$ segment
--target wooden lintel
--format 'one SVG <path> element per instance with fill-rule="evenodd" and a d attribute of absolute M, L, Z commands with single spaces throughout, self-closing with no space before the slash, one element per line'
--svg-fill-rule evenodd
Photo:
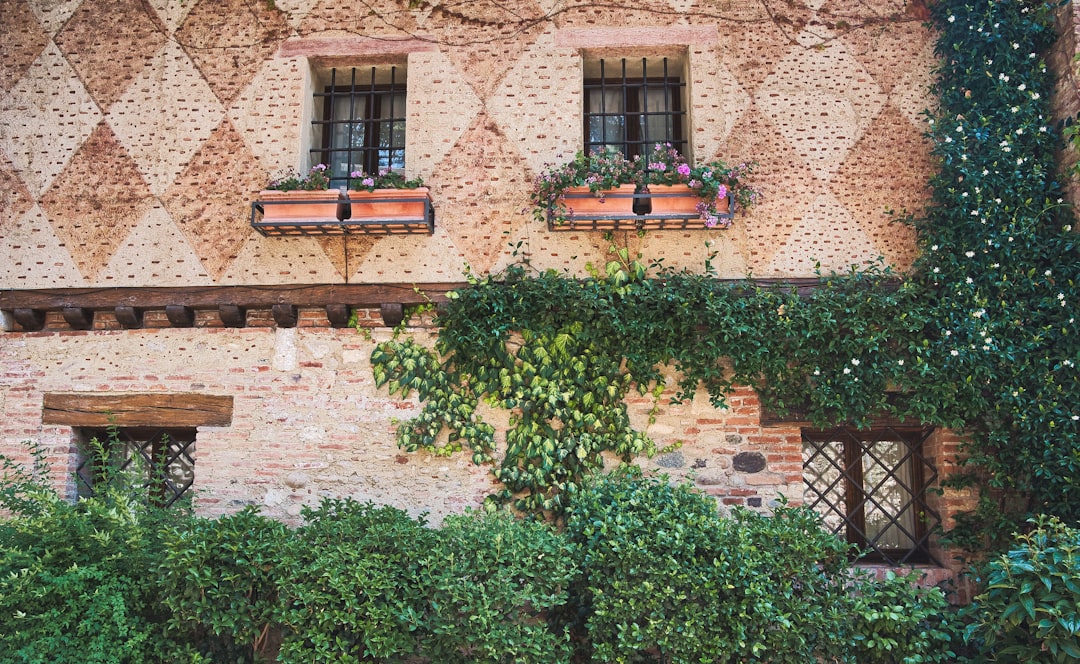
<path fill-rule="evenodd" d="M 136 307 L 126 306 L 118 306 L 114 308 L 114 313 L 117 320 L 124 328 L 131 329 L 138 329 L 142 327 L 143 323 L 143 314 L 142 310 Z"/>
<path fill-rule="evenodd" d="M 31 308 L 14 308 L 13 313 L 16 322 L 26 331 L 35 331 L 43 328 L 45 320 L 45 314 L 44 310 Z"/>
<path fill-rule="evenodd" d="M 219 316 L 225 326 L 229 327 L 240 328 L 245 327 L 246 323 L 246 313 L 244 308 L 234 304 L 220 304 L 218 310 Z"/>
<path fill-rule="evenodd" d="M 279 327 L 288 328 L 295 327 L 297 323 L 298 317 L 296 306 L 289 304 L 276 304 L 271 307 L 271 312 L 275 322 Z"/>
<path fill-rule="evenodd" d="M 325 308 L 328 320 L 331 326 L 337 328 L 342 328 L 348 326 L 349 321 L 351 314 L 351 310 L 349 306 L 344 304 L 328 304 Z"/>
<path fill-rule="evenodd" d="M 190 327 L 194 325 L 194 310 L 190 307 L 182 305 L 171 304 L 165 306 L 166 316 L 172 326 L 179 327 Z"/>
<path fill-rule="evenodd" d="M 230 426 L 232 421 L 233 397 L 187 393 L 123 393 L 111 394 L 89 393 L 48 393 L 44 395 L 42 418 L 42 424 L 92 427 L 111 426 L 154 426 L 167 427 Z"/>
<path fill-rule="evenodd" d="M 404 318 L 404 307 L 402 303 L 392 302 L 389 302 L 380 304 L 380 312 L 384 325 L 388 327 L 395 327 L 401 323 Z"/>
<path fill-rule="evenodd" d="M 81 307 L 65 307 L 62 311 L 63 317 L 70 327 L 79 330 L 87 330 L 92 329 L 93 325 L 94 312 L 92 309 Z"/>

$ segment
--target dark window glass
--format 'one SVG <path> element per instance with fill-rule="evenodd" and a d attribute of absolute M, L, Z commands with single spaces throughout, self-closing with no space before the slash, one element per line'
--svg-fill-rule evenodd
<path fill-rule="evenodd" d="M 933 561 L 929 548 L 929 535 L 940 522 L 940 517 L 925 501 L 926 488 L 937 480 L 936 470 L 922 454 L 923 444 L 931 431 L 889 428 L 862 430 L 840 428 L 827 431 L 803 431 L 805 503 L 822 514 L 826 527 L 863 551 L 862 559 L 897 564 Z"/>

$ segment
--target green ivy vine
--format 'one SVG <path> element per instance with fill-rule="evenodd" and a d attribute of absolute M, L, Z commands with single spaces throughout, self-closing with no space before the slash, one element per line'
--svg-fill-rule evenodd
<path fill-rule="evenodd" d="M 586 474 L 603 466 L 605 452 L 623 460 L 656 451 L 654 442 L 630 425 L 624 400 L 632 389 L 658 399 L 666 387 L 664 367 L 674 369 L 675 401 L 687 400 L 702 389 L 719 409 L 736 384 L 754 387 L 765 407 L 781 413 L 798 408 L 816 423 L 865 425 L 877 414 L 949 427 L 967 434 L 969 474 L 953 481 L 978 483 L 984 495 L 978 510 L 961 520 L 964 546 L 977 549 L 1017 528 L 1030 513 L 1043 512 L 1080 521 L 1080 349 L 1074 318 L 1080 295 L 1080 262 L 1070 209 L 1063 205 L 1055 174 L 1055 149 L 1061 144 L 1047 106 L 1053 84 L 1041 54 L 1053 43 L 1053 3 L 941 0 L 931 7 L 939 36 L 938 104 L 928 121 L 939 169 L 932 179 L 933 203 L 925 217 L 912 219 L 922 252 L 910 274 L 898 275 L 880 267 L 824 277 L 806 294 L 781 286 L 719 282 L 712 274 L 677 271 L 635 260 L 620 248 L 612 261 L 583 280 L 515 265 L 499 275 L 471 278 L 438 316 L 439 338 L 432 351 L 405 340 L 379 344 L 372 357 L 377 383 L 402 396 L 415 391 L 424 405 L 419 417 L 402 425 L 398 435 L 404 448 L 448 454 L 468 445 L 477 463 L 495 463 L 494 432 L 476 414 L 481 399 L 512 412 L 505 453 L 492 472 L 505 486 L 499 497 L 524 509 L 558 512 Z"/>

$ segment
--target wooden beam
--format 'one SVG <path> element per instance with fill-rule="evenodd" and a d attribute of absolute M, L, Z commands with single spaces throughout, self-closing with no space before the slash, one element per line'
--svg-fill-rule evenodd
<path fill-rule="evenodd" d="M 92 329 L 93 325 L 94 312 L 92 309 L 81 307 L 65 307 L 62 311 L 63 317 L 70 327 L 79 330 L 87 330 Z"/>
<path fill-rule="evenodd" d="M 395 327 L 401 323 L 404 318 L 404 307 L 402 303 L 390 302 L 380 304 L 380 312 L 384 325 L 388 327 Z"/>
<path fill-rule="evenodd" d="M 43 399 L 42 424 L 93 427 L 114 425 L 121 426 L 190 427 L 209 426 L 223 427 L 232 425 L 233 397 L 186 393 L 169 394 L 155 393 L 121 393 L 111 394 L 89 393 L 46 393 Z"/>
<path fill-rule="evenodd" d="M 20 308 L 61 311 L 64 307 L 79 307 L 99 310 L 125 306 L 147 309 L 163 309 L 169 305 L 181 305 L 196 309 L 217 309 L 222 304 L 232 304 L 249 309 L 268 308 L 275 304 L 292 304 L 303 307 L 322 307 L 332 304 L 346 304 L 363 308 L 378 307 L 384 302 L 399 302 L 407 305 L 445 301 L 447 292 L 465 287 L 465 282 L 447 283 L 410 283 L 244 286 L 152 287 L 84 288 L 23 290 L 0 290 L 0 309 L 9 310 Z"/>
<path fill-rule="evenodd" d="M 347 327 L 351 316 L 351 308 L 346 304 L 330 304 L 325 307 L 328 320 L 331 326 L 337 328 Z"/>
<path fill-rule="evenodd" d="M 289 304 L 276 304 L 271 307 L 271 312 L 276 324 L 280 327 L 289 328 L 296 326 L 298 318 L 297 310 L 296 306 Z"/>
<path fill-rule="evenodd" d="M 43 328 L 45 320 L 45 313 L 43 309 L 25 308 L 14 308 L 13 315 L 16 322 L 26 331 L 35 331 Z"/>
<path fill-rule="evenodd" d="M 246 313 L 244 308 L 234 304 L 220 304 L 218 310 L 219 316 L 225 326 L 229 327 L 238 328 L 246 327 Z"/>
<path fill-rule="evenodd" d="M 174 304 L 165 305 L 166 316 L 172 326 L 179 327 L 189 327 L 193 326 L 195 317 L 193 308 L 187 306 Z"/>
<path fill-rule="evenodd" d="M 138 329 L 142 327 L 143 323 L 143 314 L 142 310 L 136 307 L 128 306 L 118 306 L 114 308 L 114 313 L 117 320 L 124 328 L 131 329 Z"/>

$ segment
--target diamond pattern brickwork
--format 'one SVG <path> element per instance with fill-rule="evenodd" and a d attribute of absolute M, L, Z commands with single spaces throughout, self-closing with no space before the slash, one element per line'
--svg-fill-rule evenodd
<path fill-rule="evenodd" d="M 686 48 L 694 158 L 755 161 L 763 202 L 724 233 L 659 233 L 617 239 L 672 266 L 700 269 L 710 239 L 719 276 L 812 276 L 815 264 L 839 269 L 880 256 L 900 269 L 910 265 L 915 249 L 910 228 L 893 222 L 884 211 L 920 208 L 931 163 L 922 132 L 933 65 L 933 37 L 921 23 L 921 4 L 889 0 L 820 0 L 773 7 L 772 17 L 757 3 L 716 4 L 707 0 L 671 0 L 624 10 L 597 6 L 570 8 L 553 0 L 513 0 L 411 9 L 397 0 L 375 0 L 372 13 L 332 0 L 280 0 L 273 6 L 241 0 L 0 0 L 0 288 L 42 288 L 60 285 L 173 285 L 358 280 L 458 280 L 464 261 L 478 272 L 507 265 L 518 242 L 538 266 L 584 273 L 586 262 L 604 260 L 609 242 L 584 233 L 550 233 L 531 219 L 527 198 L 533 178 L 548 164 L 567 159 L 580 147 L 581 48 L 590 48 L 587 31 L 600 28 L 607 44 L 622 43 L 636 55 L 648 55 L 678 34 L 700 34 Z M 338 57 L 347 66 L 407 61 L 409 74 L 407 170 L 431 185 L 436 213 L 435 236 L 300 239 L 254 238 L 249 226 L 250 202 L 271 176 L 304 168 L 311 109 L 309 61 L 278 51 L 285 39 L 339 37 L 386 45 L 402 38 L 431 45 L 395 55 Z M 576 35 L 568 46 L 560 30 Z M 527 21 L 551 13 L 551 20 Z"/>
<path fill-rule="evenodd" d="M 279 42 L 290 34 L 290 29 L 282 13 L 271 7 L 272 3 L 237 0 L 202 0 L 190 10 L 176 36 L 221 102 L 227 105 L 261 68 L 263 62 L 273 54 Z"/>
<path fill-rule="evenodd" d="M 54 44 L 49 44 L 10 91 L 0 96 L 0 148 L 7 156 L 32 195 L 40 196 L 99 122 L 102 114 L 71 67 Z"/>
<path fill-rule="evenodd" d="M 249 224 L 249 203 L 268 180 L 268 174 L 261 168 L 230 121 L 226 119 L 214 131 L 181 175 L 176 179 L 163 198 L 166 207 L 195 250 L 208 273 L 216 279 L 222 275 L 248 238 L 254 233 Z"/>
<path fill-rule="evenodd" d="M 0 16 L 4 17 L 0 25 L 0 89 L 9 90 L 21 77 L 42 51 L 48 42 L 48 36 L 25 0 L 0 0 Z"/>
<path fill-rule="evenodd" d="M 55 180 L 42 200 L 41 204 L 58 236 L 66 245 L 81 272 L 91 280 L 109 260 L 119 245 L 153 203 L 154 199 L 133 161 L 107 125 L 102 123 L 80 148 L 64 172 Z"/>
<path fill-rule="evenodd" d="M 106 120 L 135 161 L 156 195 L 161 195 L 181 172 L 224 115 L 224 109 L 186 54 L 177 44 L 169 42 L 150 60 L 154 66 L 143 71 L 109 110 Z"/>
<path fill-rule="evenodd" d="M 100 107 L 107 109 L 150 62 L 166 40 L 165 29 L 149 6 L 137 0 L 101 0 L 82 4 L 54 40 Z"/>

